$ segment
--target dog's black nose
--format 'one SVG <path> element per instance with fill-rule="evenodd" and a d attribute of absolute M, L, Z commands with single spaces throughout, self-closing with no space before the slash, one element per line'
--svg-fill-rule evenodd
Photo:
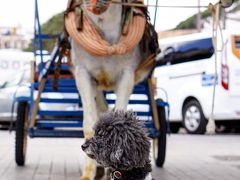
<path fill-rule="evenodd" d="M 87 143 L 84 143 L 81 147 L 83 151 L 87 149 L 89 146 Z"/>

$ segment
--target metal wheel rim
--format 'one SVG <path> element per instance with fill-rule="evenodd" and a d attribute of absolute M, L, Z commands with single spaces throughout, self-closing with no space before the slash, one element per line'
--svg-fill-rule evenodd
<path fill-rule="evenodd" d="M 200 111 L 198 107 L 194 105 L 188 107 L 185 113 L 184 120 L 185 126 L 188 130 L 192 132 L 195 131 L 196 131 L 200 124 L 201 119 L 201 115 Z"/>

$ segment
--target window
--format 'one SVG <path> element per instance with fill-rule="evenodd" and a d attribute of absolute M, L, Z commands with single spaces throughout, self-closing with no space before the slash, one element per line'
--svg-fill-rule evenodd
<path fill-rule="evenodd" d="M 170 64 L 176 64 L 193 61 L 209 58 L 213 55 L 214 51 L 214 49 L 212 43 L 212 39 L 210 38 L 205 38 L 207 39 L 202 39 L 190 41 L 182 42 L 174 44 L 172 45 L 174 46 L 169 46 L 163 51 L 163 55 L 162 58 L 160 58 L 157 64 L 157 66 L 165 65 Z"/>
<path fill-rule="evenodd" d="M 20 73 L 14 76 L 15 77 L 10 80 L 5 82 L 4 86 L 2 87 L 6 88 L 16 86 L 21 82 L 23 74 L 23 72 Z"/>

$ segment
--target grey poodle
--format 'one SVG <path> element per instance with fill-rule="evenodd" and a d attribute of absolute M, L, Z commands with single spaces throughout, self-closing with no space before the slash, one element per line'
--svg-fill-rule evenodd
<path fill-rule="evenodd" d="M 144 128 L 143 129 L 143 124 L 132 111 L 125 112 L 123 111 L 111 111 L 101 116 L 99 121 L 95 125 L 94 129 L 96 134 L 92 138 L 87 140 L 82 146 L 83 151 L 91 158 L 94 159 L 101 165 L 112 170 L 111 177 L 112 179 L 125 180 L 139 180 L 152 179 L 150 174 L 151 170 L 151 166 L 149 157 L 150 153 L 150 141 Z"/>

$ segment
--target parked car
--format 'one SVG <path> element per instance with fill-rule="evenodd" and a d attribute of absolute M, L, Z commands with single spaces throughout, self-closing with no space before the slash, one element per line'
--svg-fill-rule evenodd
<path fill-rule="evenodd" d="M 24 84 L 29 86 L 29 82 L 30 82 L 28 73 L 31 73 L 28 71 L 22 70 L 11 77 L 3 83 L 0 87 L 0 122 L 9 122 L 13 117 L 15 120 L 16 114 L 16 112 L 13 108 L 14 97 L 17 91 L 20 87 L 21 85 L 25 85 Z M 13 111 L 13 115 L 12 113 Z"/>
<path fill-rule="evenodd" d="M 168 95 L 168 101 L 170 105 L 170 115 L 169 115 L 171 130 L 176 133 L 182 125 L 185 127 L 188 133 L 197 134 L 201 134 L 205 132 L 209 117 L 211 113 L 214 81 L 215 79 L 215 70 L 214 66 L 215 62 L 214 48 L 212 42 L 211 33 L 197 33 L 199 34 L 188 35 L 165 39 L 159 41 L 162 52 L 158 57 L 157 68 L 155 68 L 154 75 L 157 79 L 157 87 L 161 89 L 161 90 L 157 91 L 157 95 L 164 99 L 165 98 L 161 93 L 162 90 L 166 91 Z M 224 126 L 240 125 L 240 39 L 240 32 L 238 31 L 237 33 L 223 32 L 223 44 L 218 43 L 218 47 L 223 47 L 222 52 L 218 52 L 217 67 L 217 74 L 216 93 L 214 115 L 217 126 L 225 125 Z M 222 42 L 221 40 L 217 42 Z"/>
<path fill-rule="evenodd" d="M 9 80 L 9 77 L 13 74 L 24 68 L 25 66 L 30 64 L 31 60 L 33 60 L 33 53 L 31 52 L 24 52 L 20 50 L 10 49 L 0 49 L 0 83 L 2 83 L 7 80 Z"/>
<path fill-rule="evenodd" d="M 16 113 L 17 103 L 15 103 L 14 99 L 19 96 L 30 97 L 30 66 L 27 66 L 22 70 L 17 73 L 4 82 L 0 87 L 0 124 L 5 124 L 11 122 L 11 120 L 15 121 L 16 119 Z M 39 108 L 42 110 L 57 110 L 66 109 L 70 110 L 77 109 L 79 108 L 77 104 L 52 104 L 40 103 Z M 78 94 L 74 93 L 73 94 L 55 93 L 50 93 L 52 94 L 45 93 L 42 97 L 48 98 L 48 97 L 61 99 L 62 98 L 66 98 L 70 97 L 74 98 L 78 97 Z"/>

